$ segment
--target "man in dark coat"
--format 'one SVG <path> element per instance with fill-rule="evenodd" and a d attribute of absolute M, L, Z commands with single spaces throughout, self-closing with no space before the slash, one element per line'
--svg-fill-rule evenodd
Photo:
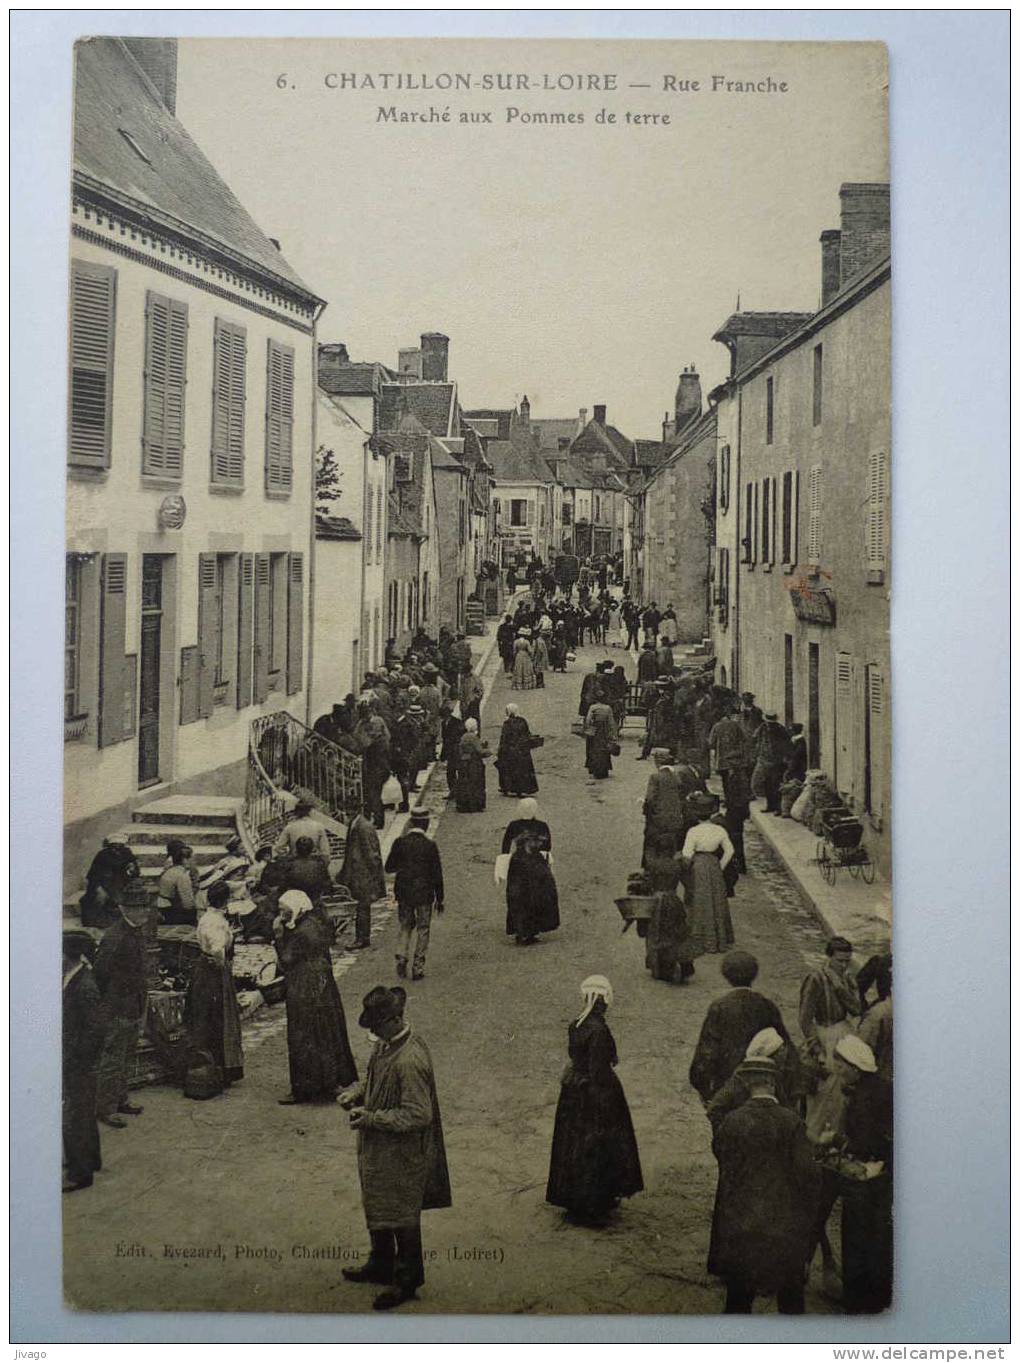
<path fill-rule="evenodd" d="M 646 759 L 654 748 L 666 748 L 672 751 L 676 741 L 676 715 L 673 691 L 668 678 L 660 677 L 656 683 L 656 698 L 646 717 L 646 733 L 639 759 Z"/>
<path fill-rule="evenodd" d="M 406 978 L 412 933 L 417 932 L 412 968 L 412 980 L 423 979 L 433 909 L 441 915 L 444 908 L 444 887 L 441 860 L 438 847 L 427 835 L 429 816 L 427 811 L 417 809 L 411 812 L 410 828 L 394 842 L 385 865 L 386 873 L 396 873 L 394 892 L 398 907 L 399 931 L 396 965 L 397 976 Z"/>
<path fill-rule="evenodd" d="M 579 716 L 584 719 L 598 692 L 602 689 L 603 681 L 602 664 L 598 663 L 594 670 L 583 678 L 578 709 Z"/>
<path fill-rule="evenodd" d="M 744 1060 L 739 1072 L 751 1096 L 724 1119 L 712 1144 L 720 1167 L 707 1269 L 726 1282 L 726 1314 L 750 1313 L 755 1295 L 775 1293 L 781 1314 L 804 1313 L 804 1280 L 821 1177 L 802 1120 L 791 1110 L 778 1104 L 775 1093 L 775 1066 L 770 1059 Z"/>
<path fill-rule="evenodd" d="M 645 865 L 649 845 L 654 839 L 669 840 L 672 855 L 679 851 L 679 833 L 684 815 L 684 801 L 672 764 L 672 754 L 668 748 L 655 748 L 651 754 L 656 765 L 656 769 L 649 778 L 644 799 L 643 810 L 645 821 L 642 866 Z"/>
<path fill-rule="evenodd" d="M 790 754 L 790 739 L 787 729 L 778 722 L 777 714 L 771 713 L 766 715 L 755 737 L 755 766 L 752 778 L 752 790 L 766 799 L 765 813 L 781 814 L 779 790 Z"/>
<path fill-rule="evenodd" d="M 763 719 L 763 714 L 760 708 L 755 705 L 755 694 L 745 691 L 741 696 L 741 705 L 738 715 L 738 721 L 741 725 L 750 744 L 762 723 Z"/>
<path fill-rule="evenodd" d="M 123 892 L 117 920 L 104 933 L 95 959 L 94 976 L 102 999 L 102 1016 L 106 1026 L 106 1035 L 97 1075 L 97 1117 L 107 1125 L 118 1129 L 126 1126 L 123 1115 L 140 1115 L 143 1107 L 129 1103 L 128 1095 L 128 1075 L 137 1045 L 140 1025 L 146 998 L 146 976 L 143 928 L 151 912 L 145 887 L 137 880 L 130 882 Z"/>
<path fill-rule="evenodd" d="M 709 733 L 710 756 L 712 767 L 722 778 L 725 802 L 728 806 L 731 802 L 731 788 L 738 774 L 746 774 L 749 763 L 749 747 L 744 727 L 738 721 L 732 712 L 726 712 L 712 727 Z"/>
<path fill-rule="evenodd" d="M 348 888 L 356 902 L 356 938 L 353 945 L 354 949 L 368 948 L 371 937 L 371 905 L 386 895 L 386 886 L 378 834 L 370 820 L 358 811 L 348 825 L 340 882 Z"/>
<path fill-rule="evenodd" d="M 690 1083 L 707 1105 L 744 1059 L 748 1045 L 755 1035 L 767 1028 L 774 1028 L 793 1051 L 788 1033 L 778 1008 L 773 1002 L 750 987 L 758 974 L 758 964 L 752 954 L 735 949 L 724 956 L 721 966 L 723 976 L 732 987 L 729 993 L 711 1003 L 704 1020 L 689 1072 Z"/>
<path fill-rule="evenodd" d="M 622 617 L 627 629 L 627 635 L 625 646 L 626 650 L 637 649 L 639 642 L 640 614 L 636 605 L 628 598 L 624 603 L 622 609 Z"/>
<path fill-rule="evenodd" d="M 643 684 L 654 684 L 659 676 L 659 671 L 657 655 L 654 644 L 650 642 L 644 645 L 638 659 L 637 668 L 637 680 Z"/>
<path fill-rule="evenodd" d="M 95 954 L 95 942 L 87 932 L 67 932 L 63 936 L 62 1043 L 62 1133 L 66 1170 L 62 1190 L 69 1193 L 92 1186 L 94 1174 L 101 1168 L 100 1141 L 96 1116 L 97 1069 L 104 1042 L 105 1029 L 102 1019 L 100 998 L 91 967 Z"/>
<path fill-rule="evenodd" d="M 341 1270 L 348 1281 L 382 1284 L 385 1290 L 374 1299 L 374 1310 L 390 1310 L 415 1296 L 424 1279 L 420 1217 L 423 1209 L 450 1207 L 452 1200 L 441 1118 L 431 1058 L 427 1047 L 404 1020 L 406 991 L 378 986 L 365 996 L 359 1024 L 378 1037 L 364 1082 L 344 1092 L 340 1098 L 358 1138 L 358 1166 L 365 1214 L 371 1241 L 371 1254 L 363 1267 Z"/>
<path fill-rule="evenodd" d="M 93 860 L 86 875 L 86 888 L 79 905 L 82 924 L 88 927 L 105 928 L 115 921 L 120 893 L 129 880 L 137 878 L 140 874 L 139 864 L 124 834 L 113 834 L 106 838 Z"/>

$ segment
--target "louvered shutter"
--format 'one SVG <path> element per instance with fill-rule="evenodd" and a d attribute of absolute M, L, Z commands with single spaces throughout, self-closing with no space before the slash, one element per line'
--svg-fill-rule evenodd
<path fill-rule="evenodd" d="M 820 565 L 822 552 L 821 537 L 822 471 L 821 465 L 811 467 L 809 475 L 809 515 L 807 557 L 810 564 Z"/>
<path fill-rule="evenodd" d="M 769 477 L 762 480 L 761 505 L 761 557 L 764 566 L 768 566 L 772 561 L 772 540 L 771 536 L 772 516 L 771 489 Z"/>
<path fill-rule="evenodd" d="M 266 419 L 266 461 L 265 465 L 266 489 L 276 491 L 290 491 L 292 484 L 292 447 L 294 368 L 294 349 L 269 339 L 267 343 Z"/>
<path fill-rule="evenodd" d="M 116 272 L 108 267 L 73 260 L 71 273 L 69 413 L 69 464 L 105 468 L 110 464 L 115 311 Z"/>
<path fill-rule="evenodd" d="M 793 472 L 793 478 L 791 530 L 791 571 L 799 562 L 799 498 L 800 476 L 799 469 Z"/>
<path fill-rule="evenodd" d="M 199 662 L 198 712 L 200 717 L 208 717 L 213 713 L 216 663 L 215 646 L 217 627 L 217 556 L 213 553 L 200 553 L 199 558 L 198 595 L 198 640 Z"/>
<path fill-rule="evenodd" d="M 246 333 L 243 327 L 215 319 L 214 350 L 212 441 L 212 481 L 219 484 L 243 486 L 246 349 Z"/>
<path fill-rule="evenodd" d="M 103 556 L 101 585 L 100 666 L 98 743 L 101 748 L 121 742 L 125 735 L 124 718 L 127 554 L 123 553 L 110 553 Z"/>
<path fill-rule="evenodd" d="M 836 654 L 835 701 L 835 729 L 836 769 L 835 773 L 837 789 L 852 800 L 855 794 L 855 741 L 853 703 L 854 693 L 854 661 L 850 654 L 841 652 Z"/>
<path fill-rule="evenodd" d="M 186 305 L 150 291 L 146 299 L 143 442 L 143 472 L 151 475 L 180 478 L 183 466 L 186 365 L 188 314 Z"/>
<path fill-rule="evenodd" d="M 196 722 L 199 716 L 200 653 L 197 644 L 181 648 L 180 655 L 180 722 L 182 726 Z"/>
<path fill-rule="evenodd" d="M 883 582 L 886 563 L 887 473 L 887 457 L 885 451 L 875 451 L 869 456 L 868 469 L 866 536 L 866 561 L 869 580 Z"/>
<path fill-rule="evenodd" d="M 874 666 L 868 666 L 867 671 L 867 693 L 870 776 L 870 792 L 869 809 L 873 819 L 878 823 L 883 818 L 885 801 L 884 749 L 883 745 L 886 705 L 884 675 Z"/>
<path fill-rule="evenodd" d="M 239 565 L 238 638 L 237 655 L 237 708 L 241 709 L 250 705 L 252 701 L 253 671 L 252 673 L 254 560 L 252 553 L 240 554 Z"/>
<path fill-rule="evenodd" d="M 256 554 L 255 559 L 254 608 L 254 646 L 253 653 L 254 701 L 258 705 L 265 701 L 268 695 L 270 630 L 271 596 L 272 586 L 269 554 Z"/>
<path fill-rule="evenodd" d="M 287 638 L 287 694 L 292 695 L 301 690 L 303 682 L 303 607 L 304 594 L 303 554 L 295 552 L 289 555 Z"/>
<path fill-rule="evenodd" d="M 753 561 L 752 554 L 754 525 L 753 516 L 753 484 L 749 481 L 746 485 L 745 516 L 745 531 L 743 547 L 743 561 L 749 564 Z"/>

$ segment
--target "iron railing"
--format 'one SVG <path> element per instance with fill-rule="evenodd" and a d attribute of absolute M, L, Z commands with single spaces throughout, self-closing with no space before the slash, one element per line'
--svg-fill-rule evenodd
<path fill-rule="evenodd" d="M 283 793 L 307 799 L 316 807 L 344 824 L 362 807 L 362 760 L 310 729 L 285 710 L 255 719 L 250 727 L 245 806 L 245 822 L 254 843 L 260 845 L 275 838 L 285 824 L 288 802 Z"/>

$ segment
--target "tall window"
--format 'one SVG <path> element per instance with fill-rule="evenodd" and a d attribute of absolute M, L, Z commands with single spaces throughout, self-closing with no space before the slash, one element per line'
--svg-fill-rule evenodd
<path fill-rule="evenodd" d="M 383 518 L 384 488 L 380 484 L 376 490 L 375 554 L 376 563 L 381 562 L 383 551 Z"/>
<path fill-rule="evenodd" d="M 886 451 L 874 451 L 869 456 L 867 490 L 866 547 L 867 581 L 879 584 L 884 581 L 886 565 L 886 514 L 888 470 Z"/>
<path fill-rule="evenodd" d="M 771 561 L 771 539 L 770 535 L 771 523 L 771 479 L 766 478 L 762 481 L 761 502 L 761 557 L 764 565 L 769 565 Z"/>
<path fill-rule="evenodd" d="M 110 462 L 115 312 L 116 272 L 108 267 L 74 260 L 71 269 L 69 413 L 69 439 L 68 462 L 73 465 L 106 468 Z"/>
<path fill-rule="evenodd" d="M 211 481 L 219 486 L 243 486 L 246 362 L 246 331 L 244 327 L 216 318 L 214 333 L 213 411 L 212 426 Z"/>
<path fill-rule="evenodd" d="M 223 684 L 226 680 L 224 669 L 224 610 L 226 597 L 225 582 L 227 563 L 227 555 L 217 555 L 215 573 L 214 602 L 214 634 L 213 647 L 214 669 L 214 683 L 218 686 Z"/>
<path fill-rule="evenodd" d="M 271 554 L 270 567 L 269 669 L 270 675 L 282 673 L 286 665 L 288 613 L 287 609 L 288 589 L 288 555 L 284 553 Z"/>
<path fill-rule="evenodd" d="M 719 481 L 719 494 L 718 498 L 720 511 L 726 512 L 729 504 L 730 484 L 730 445 L 726 444 L 721 447 L 720 454 Z"/>
<path fill-rule="evenodd" d="M 820 564 L 822 552 L 821 527 L 822 485 L 823 470 L 819 464 L 810 469 L 808 491 L 809 509 L 807 555 L 809 563 L 816 565 Z"/>
<path fill-rule="evenodd" d="M 562 526 L 570 526 L 572 522 L 572 507 L 570 503 L 564 502 L 562 506 L 561 517 Z"/>
<path fill-rule="evenodd" d="M 187 305 L 149 290 L 146 298 L 145 323 L 144 411 L 143 426 L 143 473 L 168 478 L 181 478 L 184 450 L 184 429 L 188 312 Z"/>
<path fill-rule="evenodd" d="M 511 526 L 527 527 L 528 523 L 528 503 L 526 499 L 511 499 L 510 506 L 510 522 Z"/>
<path fill-rule="evenodd" d="M 823 346 L 819 344 L 814 347 L 813 356 L 813 425 L 820 425 L 822 418 L 823 388 Z"/>
<path fill-rule="evenodd" d="M 64 715 L 66 721 L 79 715 L 80 685 L 81 564 L 73 555 L 65 557 L 65 692 Z"/>
<path fill-rule="evenodd" d="M 753 484 L 749 481 L 746 485 L 745 506 L 745 532 L 743 542 L 743 561 L 749 564 L 753 562 L 754 509 Z"/>
<path fill-rule="evenodd" d="M 797 492 L 799 484 L 799 474 L 792 471 L 783 473 L 782 484 L 781 534 L 781 560 L 784 565 L 794 565 L 797 560 L 796 529 L 797 525 Z"/>
<path fill-rule="evenodd" d="M 766 444 L 773 444 L 774 422 L 774 379 L 770 376 L 766 381 Z"/>
<path fill-rule="evenodd" d="M 292 449 L 294 393 L 294 348 L 269 339 L 267 345 L 265 478 L 267 491 L 290 492 L 292 485 Z"/>

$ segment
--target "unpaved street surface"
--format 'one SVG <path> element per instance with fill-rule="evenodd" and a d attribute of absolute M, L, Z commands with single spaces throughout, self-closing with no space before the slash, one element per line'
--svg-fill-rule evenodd
<path fill-rule="evenodd" d="M 540 813 L 552 829 L 563 926 L 534 946 L 520 949 L 504 931 L 505 901 L 493 881 L 493 862 L 517 801 L 498 796 L 495 771 L 488 770 L 488 809 L 476 815 L 443 812 L 437 834 L 447 878 L 446 914 L 434 920 L 426 980 L 409 985 L 409 1019 L 433 1051 L 453 1188 L 454 1208 L 423 1215 L 427 1285 L 400 1313 L 719 1313 L 724 1293 L 705 1270 L 715 1178 L 707 1121 L 685 1077 L 705 1009 L 724 988 L 716 956 L 699 959 L 694 983 L 682 988 L 651 980 L 634 929 L 623 935 L 614 900 L 641 859 L 641 801 L 652 763 L 637 761 L 639 730 L 629 726 L 611 780 L 592 782 L 583 768 L 583 741 L 570 733 L 582 676 L 605 649 L 587 648 L 566 676 L 548 675 L 546 689 L 512 696 L 546 745 L 536 753 Z M 246 1032 L 246 1078 L 227 1095 L 207 1102 L 188 1101 L 169 1087 L 139 1090 L 146 1111 L 123 1132 L 102 1128 L 104 1168 L 93 1189 L 65 1198 L 66 1295 L 73 1306 L 96 1309 L 358 1312 L 370 1309 L 373 1288 L 344 1283 L 339 1272 L 367 1249 L 357 1181 L 354 1138 L 340 1107 L 282 1107 L 276 1101 L 288 1088 L 283 1006 L 264 1010 Z M 579 1010 L 578 983 L 595 971 L 610 976 L 617 997 L 609 1016 L 641 1154 L 645 1186 L 603 1231 L 571 1226 L 543 1200 L 558 1084 L 566 1059 L 566 1027 Z M 820 933 L 787 878 L 748 826 L 751 877 L 740 881 L 732 907 L 738 945 L 755 953 L 761 965 L 758 987 L 777 1001 L 794 1032 L 799 981 L 822 947 Z M 370 1046 L 357 1021 L 361 998 L 375 983 L 393 983 L 394 914 L 382 911 L 371 948 L 340 968 L 339 981 L 355 1053 L 362 1067 Z M 508 689 L 501 676 L 483 715 L 483 733 L 494 750 Z M 424 798 L 433 810 L 447 810 L 441 769 Z M 817 1267 L 808 1293 L 808 1312 L 831 1310 L 819 1293 Z"/>

